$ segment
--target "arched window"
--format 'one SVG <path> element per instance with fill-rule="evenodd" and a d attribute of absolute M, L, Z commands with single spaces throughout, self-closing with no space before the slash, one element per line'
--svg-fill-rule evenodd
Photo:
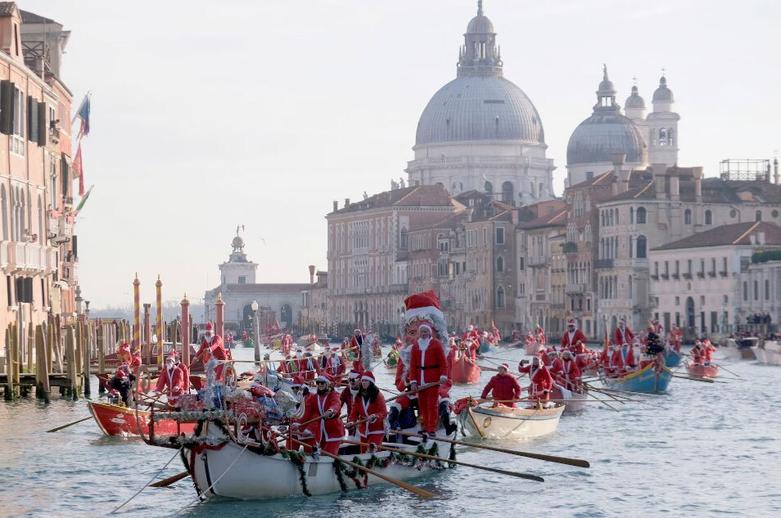
<path fill-rule="evenodd" d="M 2 213 L 2 240 L 6 241 L 9 240 L 8 229 L 8 205 L 5 187 L 0 185 L 0 202 Z"/>
<path fill-rule="evenodd" d="M 512 183 L 506 180 L 502 185 L 502 201 L 506 203 L 512 203 L 514 194 L 514 187 Z"/>
<path fill-rule="evenodd" d="M 399 248 L 402 250 L 407 250 L 408 248 L 408 233 L 407 229 L 403 227 L 400 232 L 399 244 Z"/>
<path fill-rule="evenodd" d="M 667 129 L 663 128 L 659 130 L 659 137 L 658 142 L 660 146 L 664 146 L 668 144 Z"/>
<path fill-rule="evenodd" d="M 504 260 L 502 256 L 498 256 L 496 260 L 496 268 L 497 272 L 503 272 L 504 270 Z"/>
<path fill-rule="evenodd" d="M 762 219 L 762 212 L 759 210 L 757 210 L 755 214 L 755 220 L 757 221 L 761 221 Z"/>
<path fill-rule="evenodd" d="M 712 214 L 711 210 L 706 210 L 704 216 L 706 226 L 707 225 L 711 225 L 712 223 Z"/>
<path fill-rule="evenodd" d="M 496 307 L 499 308 L 504 308 L 505 306 L 505 295 L 504 290 L 502 286 L 501 286 L 497 288 L 496 297 Z"/>
<path fill-rule="evenodd" d="M 647 244 L 646 237 L 642 235 L 637 237 L 637 241 L 636 258 L 647 258 Z"/>
<path fill-rule="evenodd" d="M 484 185 L 484 191 L 488 194 L 492 194 L 493 192 L 493 186 L 491 182 L 487 181 L 486 181 Z"/>
<path fill-rule="evenodd" d="M 639 207 L 637 210 L 636 216 L 636 220 L 637 224 L 645 224 L 646 222 L 646 209 L 643 207 Z"/>
<path fill-rule="evenodd" d="M 620 224 L 619 217 L 619 210 L 617 209 L 615 209 L 615 224 L 618 225 Z"/>
<path fill-rule="evenodd" d="M 692 213 L 690 209 L 686 209 L 684 213 L 684 224 L 691 224 L 692 222 Z"/>

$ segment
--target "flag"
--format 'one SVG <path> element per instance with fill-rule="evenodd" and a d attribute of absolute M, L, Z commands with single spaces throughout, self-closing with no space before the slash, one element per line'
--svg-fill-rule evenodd
<path fill-rule="evenodd" d="M 94 185 L 87 190 L 87 191 L 81 199 L 78 205 L 75 210 L 76 213 L 79 213 L 82 209 L 90 195 L 94 187 Z"/>
<path fill-rule="evenodd" d="M 90 129 L 90 125 L 89 121 L 91 108 L 90 103 L 90 94 L 88 93 L 84 98 L 80 106 L 74 119 L 77 118 L 81 119 L 81 124 L 78 136 L 80 138 L 89 134 Z"/>
<path fill-rule="evenodd" d="M 85 193 L 84 188 L 84 183 L 83 162 L 80 142 L 79 142 L 76 154 L 73 160 L 72 165 L 72 169 L 75 177 L 76 175 L 79 179 L 79 195 L 83 197 Z"/>

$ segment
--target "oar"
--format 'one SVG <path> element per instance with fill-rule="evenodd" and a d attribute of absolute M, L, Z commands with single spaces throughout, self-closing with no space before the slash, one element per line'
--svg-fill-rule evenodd
<path fill-rule="evenodd" d="M 408 451 L 386 446 L 383 444 L 380 448 L 384 450 L 405 455 L 409 455 L 424 459 L 440 461 L 444 463 L 448 463 L 465 466 L 492 472 L 539 482 L 544 482 L 543 478 L 538 476 L 529 474 L 495 468 L 473 464 L 426 454 Z M 344 440 L 341 442 L 364 446 L 370 446 L 369 444 L 356 441 Z"/>
<path fill-rule="evenodd" d="M 394 400 L 400 397 L 409 395 L 414 394 L 426 389 L 439 385 L 439 382 L 430 382 L 418 387 L 417 389 L 407 391 L 399 394 L 391 398 L 386 399 L 386 403 Z"/>
<path fill-rule="evenodd" d="M 389 389 L 381 387 L 378 385 L 376 385 L 378 389 L 388 393 L 393 394 L 397 396 L 400 396 L 401 394 L 399 392 Z"/>
<path fill-rule="evenodd" d="M 714 380 L 707 378 L 698 378 L 673 374 L 672 377 L 676 378 L 702 382 L 711 383 L 715 383 L 715 380 Z"/>
<path fill-rule="evenodd" d="M 602 394 L 621 404 L 625 404 L 625 401 L 629 399 L 624 396 L 619 397 L 609 393 L 601 390 L 588 383 L 585 383 L 589 390 L 590 391 L 594 391 Z"/>
<path fill-rule="evenodd" d="M 46 431 L 48 432 L 46 433 L 50 433 L 58 431 L 74 425 L 83 422 L 87 420 L 92 419 L 92 415 L 87 417 L 83 418 L 65 425 L 60 426 Z"/>
<path fill-rule="evenodd" d="M 430 492 L 400 480 L 393 478 L 362 465 L 349 461 L 337 455 L 321 449 L 320 453 L 330 457 L 356 469 L 360 470 L 379 478 L 413 493 L 422 498 L 427 499 L 433 498 L 435 495 Z M 291 437 L 291 440 L 301 445 L 308 446 L 304 443 Z"/>
<path fill-rule="evenodd" d="M 713 364 L 719 367 L 719 368 L 724 370 L 729 373 L 734 375 L 735 376 L 740 379 L 742 379 L 740 375 L 728 369 L 721 364 L 715 364 L 715 363 Z"/>
<path fill-rule="evenodd" d="M 590 467 L 589 462 L 579 459 L 556 456 L 507 449 L 490 446 L 482 444 L 471 443 L 440 437 L 432 437 L 433 440 L 471 447 L 484 449 L 494 451 L 551 462 L 587 468 Z M 408 436 L 420 436 L 420 434 L 398 430 L 391 430 L 390 433 L 395 433 Z"/>
<path fill-rule="evenodd" d="M 158 488 L 166 487 L 190 475 L 189 472 L 185 471 L 154 483 L 150 484 L 149 483 L 149 487 L 153 487 Z"/>

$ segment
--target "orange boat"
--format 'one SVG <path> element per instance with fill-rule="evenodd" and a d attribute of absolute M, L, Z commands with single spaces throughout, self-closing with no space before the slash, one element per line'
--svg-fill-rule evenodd
<path fill-rule="evenodd" d="M 718 376 L 719 372 L 718 366 L 713 364 L 707 365 L 688 363 L 687 366 L 687 371 L 691 377 L 706 378 L 714 378 Z"/>
<path fill-rule="evenodd" d="M 108 403 L 89 402 L 88 407 L 98 426 L 106 436 L 139 436 L 140 434 L 149 435 L 149 428 L 150 412 Z M 181 423 L 168 419 L 164 419 L 154 422 L 154 431 L 156 436 L 175 436 L 182 433 L 189 434 L 194 433 L 196 423 Z"/>
<path fill-rule="evenodd" d="M 475 363 L 464 355 L 459 355 L 457 359 L 453 362 L 451 370 L 451 378 L 454 384 L 475 384 L 479 382 L 481 373 L 481 368 Z"/>

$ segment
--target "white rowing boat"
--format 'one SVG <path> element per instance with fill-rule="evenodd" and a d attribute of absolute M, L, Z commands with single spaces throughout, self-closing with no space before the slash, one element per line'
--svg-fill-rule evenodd
<path fill-rule="evenodd" d="M 487 439 L 502 439 L 523 440 L 539 437 L 555 432 L 558 426 L 561 415 L 565 409 L 565 405 L 559 404 L 551 408 L 525 408 L 493 407 L 484 404 L 474 407 L 468 407 L 460 416 L 462 427 L 471 435 Z"/>
<path fill-rule="evenodd" d="M 781 342 L 768 340 L 769 341 L 760 342 L 750 348 L 754 351 L 756 358 L 760 363 L 772 365 L 781 365 Z"/>

